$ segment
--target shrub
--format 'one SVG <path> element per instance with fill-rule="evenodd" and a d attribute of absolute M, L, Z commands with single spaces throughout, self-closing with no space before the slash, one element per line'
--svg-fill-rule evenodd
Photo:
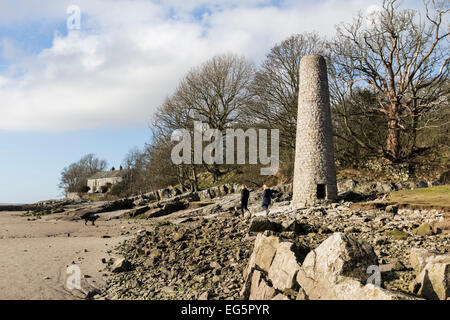
<path fill-rule="evenodd" d="M 88 186 L 83 186 L 78 189 L 78 193 L 88 193 L 90 191 L 90 187 Z"/>
<path fill-rule="evenodd" d="M 102 193 L 106 193 L 112 188 L 112 184 L 111 183 L 107 183 L 107 184 L 101 187 L 101 189 Z"/>

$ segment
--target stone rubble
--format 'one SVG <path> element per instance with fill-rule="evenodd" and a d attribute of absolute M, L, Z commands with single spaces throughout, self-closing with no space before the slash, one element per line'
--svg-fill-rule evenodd
<path fill-rule="evenodd" d="M 54 211 L 65 211 L 58 214 L 65 219 L 79 219 L 84 214 L 95 212 L 106 218 L 109 210 L 118 210 L 117 219 L 143 219 L 144 228 L 136 233 L 135 237 L 120 246 L 119 251 L 127 263 L 125 268 L 119 269 L 109 278 L 107 286 L 98 297 L 104 299 L 312 299 L 324 298 L 349 299 L 366 298 L 405 299 L 409 298 L 448 299 L 449 277 L 448 256 L 450 251 L 449 214 L 439 209 L 408 209 L 393 205 L 387 206 L 375 201 L 371 207 L 362 207 L 352 199 L 374 199 L 384 193 L 399 189 L 416 187 L 416 183 L 380 183 L 347 179 L 338 182 L 339 202 L 305 208 L 291 207 L 290 202 L 292 195 L 292 183 L 274 188 L 274 199 L 268 219 L 260 210 L 261 191 L 252 191 L 249 204 L 252 215 L 240 216 L 238 185 L 216 187 L 196 193 L 182 193 L 174 190 L 113 201 L 96 203 L 69 201 L 47 204 Z M 320 292 L 308 283 L 308 277 L 316 274 L 307 268 L 315 263 L 314 255 L 323 252 L 323 256 L 331 257 L 329 250 L 333 252 L 335 270 L 331 272 L 324 267 L 319 278 L 323 287 L 327 280 L 333 290 Z M 381 288 L 365 282 L 368 276 L 367 269 L 369 263 L 378 266 L 381 273 Z M 113 269 L 113 262 L 104 263 L 106 268 Z M 355 251 L 350 250 L 344 244 L 351 243 Z"/>
<path fill-rule="evenodd" d="M 108 288 L 102 294 L 103 299 L 197 299 L 201 298 L 216 299 L 393 299 L 429 298 L 427 283 L 419 287 L 414 259 L 410 249 L 417 247 L 434 252 L 431 256 L 446 254 L 450 251 L 450 236 L 446 234 L 419 234 L 413 231 L 425 223 L 433 224 L 443 218 L 444 212 L 437 210 L 412 210 L 399 208 L 395 214 L 384 209 L 351 209 L 351 203 L 345 202 L 309 208 L 293 208 L 284 201 L 277 202 L 272 206 L 269 218 L 263 216 L 246 219 L 234 211 L 239 199 L 228 196 L 217 200 L 213 207 L 224 201 L 230 209 L 223 211 L 209 210 L 208 206 L 195 210 L 195 215 L 190 214 L 188 209 L 184 217 L 155 221 L 150 218 L 147 231 L 141 231 L 133 241 L 125 243 L 121 248 L 123 255 L 135 266 L 135 270 L 115 274 L 108 283 Z M 314 261 L 313 256 L 319 254 L 333 260 L 334 272 L 329 271 L 325 265 L 315 277 L 321 280 L 319 285 L 325 290 L 315 289 L 308 281 Z M 365 282 L 370 275 L 366 271 L 369 265 L 378 266 L 381 273 L 381 288 Z M 436 282 L 447 269 L 437 269 Z M 402 233 L 405 237 L 397 238 L 393 231 Z"/>

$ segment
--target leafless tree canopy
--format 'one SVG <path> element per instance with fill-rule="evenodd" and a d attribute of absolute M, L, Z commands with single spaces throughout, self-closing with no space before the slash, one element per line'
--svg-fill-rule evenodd
<path fill-rule="evenodd" d="M 106 160 L 101 160 L 97 158 L 94 154 L 88 154 L 76 162 L 71 164 L 63 169 L 61 173 L 60 182 L 59 187 L 66 192 L 86 192 L 85 188 L 87 187 L 87 179 L 91 176 L 100 171 L 103 171 L 107 166 Z"/>
<path fill-rule="evenodd" d="M 398 162 L 408 159 L 426 150 L 417 144 L 417 133 L 421 125 L 421 120 L 443 104 L 448 96 L 447 88 L 449 68 L 449 29 L 444 20 L 448 12 L 448 3 L 444 1 L 425 2 L 426 15 L 422 16 L 413 10 L 401 9 L 396 0 L 385 0 L 380 11 L 368 18 L 360 14 L 354 19 L 353 23 L 340 25 L 337 29 L 337 36 L 332 45 L 334 68 L 334 97 L 342 102 L 352 96 L 356 88 L 371 88 L 378 98 L 377 103 L 366 107 L 362 113 L 376 114 L 384 119 L 387 132 L 385 144 L 380 146 L 371 143 L 350 127 L 347 128 L 348 133 L 363 147 L 374 152 L 381 152 L 385 157 Z M 338 111 L 344 117 L 348 117 L 348 109 L 343 102 Z"/>
<path fill-rule="evenodd" d="M 242 115 L 250 100 L 251 94 L 248 88 L 254 74 L 254 67 L 242 57 L 229 54 L 214 57 L 202 65 L 191 70 L 181 82 L 175 91 L 158 110 L 153 119 L 154 135 L 159 138 L 171 135 L 174 130 L 185 129 L 193 131 L 194 121 L 200 121 L 207 124 L 211 128 L 218 129 L 222 131 L 235 125 Z M 188 179 L 193 189 L 197 189 L 197 171 L 200 169 L 193 165 L 179 165 L 177 171 L 182 180 Z M 213 175 L 216 180 L 223 173 L 217 164 L 209 165 L 204 164 L 202 167 Z"/>
<path fill-rule="evenodd" d="M 246 118 L 246 122 L 256 126 L 260 126 L 280 129 L 280 137 L 282 146 L 295 150 L 296 125 L 298 102 L 299 78 L 299 67 L 301 58 L 306 55 L 311 54 L 324 54 L 325 50 L 325 42 L 315 33 L 306 33 L 304 34 L 297 34 L 290 37 L 272 48 L 266 59 L 258 70 L 250 87 L 253 98 L 247 109 Z"/>
<path fill-rule="evenodd" d="M 223 132 L 228 128 L 271 128 L 280 130 L 280 170 L 275 179 L 285 182 L 292 178 L 298 108 L 299 68 L 301 57 L 310 54 L 321 54 L 326 57 L 328 64 L 336 156 L 338 168 L 358 167 L 374 159 L 413 166 L 421 161 L 430 164 L 434 161 L 448 171 L 449 141 L 449 50 L 450 38 L 448 20 L 449 2 L 442 0 L 425 1 L 422 12 L 402 8 L 397 0 L 382 0 L 381 9 L 368 16 L 360 13 L 349 23 L 343 23 L 336 27 L 336 35 L 329 41 L 315 33 L 295 34 L 273 47 L 258 68 L 242 57 L 231 54 L 218 55 L 189 71 L 152 117 L 152 141 L 141 150 L 132 148 L 122 164 L 129 172 L 124 182 L 114 188 L 121 194 L 140 193 L 176 184 L 185 189 L 198 190 L 205 177 L 212 177 L 213 184 L 228 173 L 237 174 L 246 184 L 259 184 L 255 165 L 234 166 L 215 164 L 211 165 L 175 164 L 171 162 L 171 151 L 175 143 L 171 141 L 171 134 L 178 129 L 190 130 L 192 136 L 195 121 L 200 121 Z M 107 163 L 90 155 L 64 169 L 60 186 L 67 191 L 79 190 L 88 175 L 105 168 Z"/>

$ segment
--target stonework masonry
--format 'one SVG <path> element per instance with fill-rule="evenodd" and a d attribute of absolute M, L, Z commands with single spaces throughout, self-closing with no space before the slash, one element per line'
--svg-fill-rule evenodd
<path fill-rule="evenodd" d="M 308 206 L 328 200 L 337 199 L 336 171 L 335 167 L 333 143 L 329 92 L 326 61 L 321 55 L 308 55 L 302 58 L 300 65 L 299 97 L 296 142 L 296 152 L 294 169 L 293 192 L 292 204 L 298 206 Z"/>

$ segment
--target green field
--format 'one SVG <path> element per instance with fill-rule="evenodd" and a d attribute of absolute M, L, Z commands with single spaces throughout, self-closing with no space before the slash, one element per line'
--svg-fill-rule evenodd
<path fill-rule="evenodd" d="M 440 186 L 425 188 L 410 190 L 403 190 L 392 192 L 389 197 L 388 201 L 396 203 L 400 205 L 405 205 L 415 207 L 431 207 L 450 208 L 450 188 L 449 184 L 444 186 Z"/>
<path fill-rule="evenodd" d="M 450 188 L 449 184 L 444 186 L 440 186 L 410 190 L 401 190 L 392 192 L 385 201 L 356 202 L 351 204 L 350 208 L 355 209 L 383 209 L 389 205 L 395 205 L 402 208 L 419 209 L 443 209 L 450 212 Z"/>

